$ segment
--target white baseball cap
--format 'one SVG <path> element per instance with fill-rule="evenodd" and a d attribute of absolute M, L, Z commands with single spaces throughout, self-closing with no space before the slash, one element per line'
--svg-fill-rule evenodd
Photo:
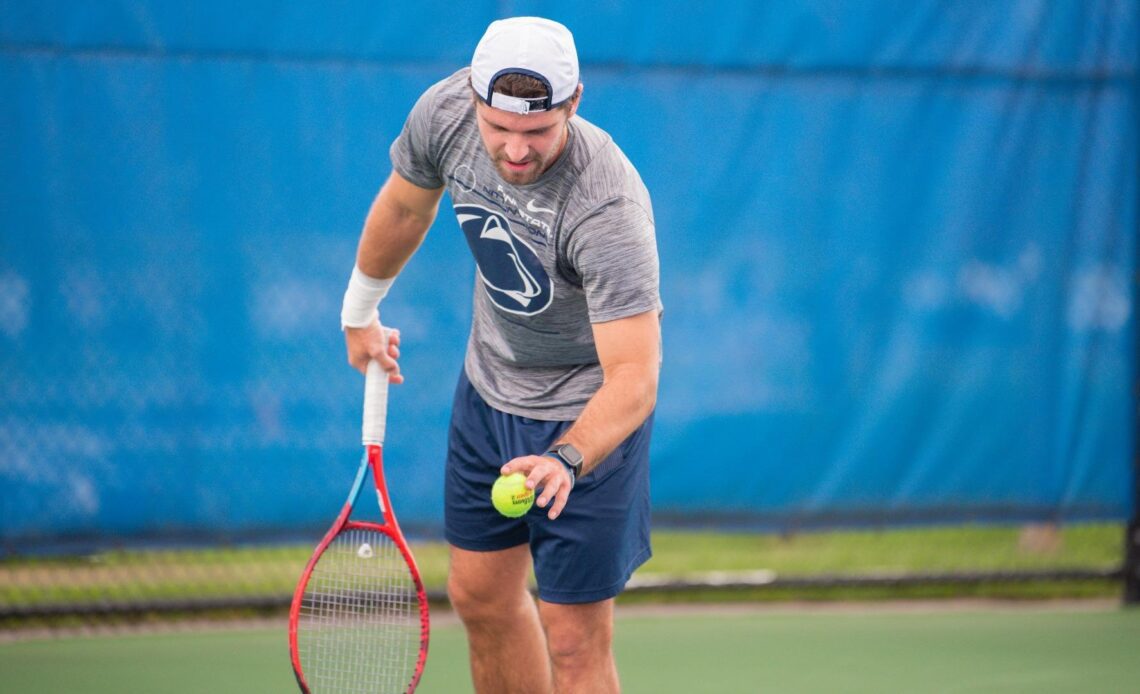
<path fill-rule="evenodd" d="M 535 17 L 516 17 L 492 22 L 475 49 L 471 65 L 471 84 L 478 96 L 492 107 L 520 114 L 551 110 L 575 94 L 579 83 L 578 60 L 572 34 L 564 25 L 551 20 Z M 548 90 L 548 97 L 525 99 L 492 92 L 493 85 L 501 75 L 519 73 L 534 77 L 545 84 Z"/>

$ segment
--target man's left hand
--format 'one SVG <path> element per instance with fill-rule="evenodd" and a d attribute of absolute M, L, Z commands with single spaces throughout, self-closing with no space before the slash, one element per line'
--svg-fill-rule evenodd
<path fill-rule="evenodd" d="M 503 465 L 500 471 L 502 475 L 518 472 L 527 475 L 526 487 L 535 491 L 538 496 L 536 503 L 541 508 L 546 508 L 549 504 L 548 518 L 555 520 L 566 505 L 573 482 L 570 472 L 562 462 L 546 456 L 530 455 L 515 458 Z"/>

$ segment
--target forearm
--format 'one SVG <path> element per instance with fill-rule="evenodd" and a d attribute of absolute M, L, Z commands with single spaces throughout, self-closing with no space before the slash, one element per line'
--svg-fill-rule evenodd
<path fill-rule="evenodd" d="M 571 443 L 583 456 L 584 461 L 582 474 L 586 474 L 614 450 L 640 426 L 652 412 L 656 401 L 658 378 L 658 366 L 655 360 L 652 364 L 625 364 L 614 367 L 606 376 L 602 386 L 588 402 L 578 419 L 555 443 Z"/>
<path fill-rule="evenodd" d="M 655 407 L 660 361 L 660 324 L 658 311 L 648 311 L 642 314 L 593 325 L 594 340 L 603 374 L 603 384 L 590 399 L 577 419 L 563 435 L 551 444 L 571 443 L 582 457 L 581 474 L 587 474 L 634 432 L 647 418 Z M 526 474 L 528 487 L 543 490 L 536 502 L 541 509 L 549 505 L 548 518 L 556 519 L 565 506 L 574 482 L 569 470 L 560 462 L 535 451 L 533 455 L 519 456 L 507 462 L 500 470 L 503 475 L 518 471 Z"/>
<path fill-rule="evenodd" d="M 397 275 L 422 242 L 435 217 L 436 208 L 422 206 L 418 209 L 403 203 L 399 198 L 399 184 L 390 178 L 374 200 L 367 215 L 357 251 L 356 266 L 366 275 L 376 278 L 391 278 Z"/>
<path fill-rule="evenodd" d="M 379 361 L 393 383 L 403 382 L 398 366 L 399 342 L 398 332 L 385 336 L 377 320 L 377 307 L 396 276 L 421 243 L 434 219 L 443 188 L 433 190 L 418 188 L 393 171 L 371 205 L 359 242 L 356 261 L 342 305 L 341 324 L 344 329 L 348 362 L 363 373 L 371 359 Z"/>

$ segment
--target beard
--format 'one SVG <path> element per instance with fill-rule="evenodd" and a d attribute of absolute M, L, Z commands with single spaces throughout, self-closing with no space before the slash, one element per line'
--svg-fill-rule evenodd
<path fill-rule="evenodd" d="M 516 186 L 528 185 L 537 181 L 541 176 L 561 155 L 568 137 L 568 128 L 564 128 L 561 137 L 547 152 L 540 152 L 530 148 L 526 158 L 527 166 L 521 169 L 510 167 L 509 158 L 502 149 L 496 154 L 491 155 L 492 162 L 500 176 L 505 181 Z"/>
<path fill-rule="evenodd" d="M 547 167 L 545 160 L 534 154 L 528 160 L 528 166 L 521 170 L 510 167 L 504 157 L 496 157 L 493 161 L 495 167 L 501 178 L 513 185 L 528 185 L 538 180 Z"/>

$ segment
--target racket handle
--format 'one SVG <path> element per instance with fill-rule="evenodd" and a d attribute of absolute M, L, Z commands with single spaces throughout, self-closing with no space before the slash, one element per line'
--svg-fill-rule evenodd
<path fill-rule="evenodd" d="M 363 445 L 382 445 L 384 440 L 386 425 L 386 416 L 389 381 L 388 375 L 376 360 L 371 360 L 368 365 L 366 374 L 362 439 Z"/>

